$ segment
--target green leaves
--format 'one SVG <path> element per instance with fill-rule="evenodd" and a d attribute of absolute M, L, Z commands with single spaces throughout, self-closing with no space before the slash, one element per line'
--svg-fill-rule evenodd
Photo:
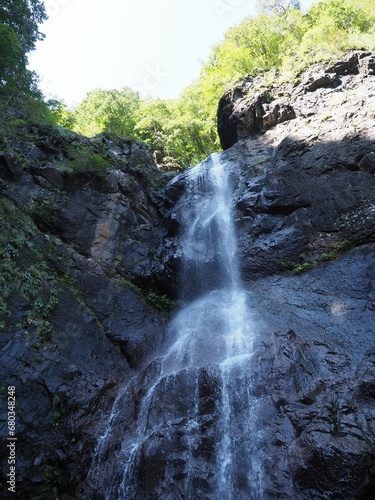
<path fill-rule="evenodd" d="M 323 0 L 323 1 L 313 4 L 307 15 L 310 26 L 317 26 L 326 24 L 328 18 L 336 28 L 348 32 L 353 29 L 357 28 L 362 32 L 363 32 L 369 29 L 372 23 L 370 16 L 358 6 L 351 5 L 347 2 L 340 0 Z"/>
<path fill-rule="evenodd" d="M 7 76 L 12 73 L 25 68 L 26 62 L 25 54 L 20 45 L 20 37 L 13 28 L 4 24 L 0 23 L 0 73 L 2 81 L 6 80 Z"/>
<path fill-rule="evenodd" d="M 43 39 L 44 35 L 39 32 L 39 25 L 47 18 L 43 1 L 38 0 L 2 0 L 0 8 L 0 23 L 12 28 L 19 36 L 21 46 L 25 53 L 29 52 L 35 48 L 36 41 Z"/>
<path fill-rule="evenodd" d="M 2 232 L 0 236 L 0 331 L 13 324 L 16 311 L 22 311 L 22 321 L 43 325 L 58 304 L 58 299 L 56 295 L 58 283 L 48 261 L 48 241 L 44 239 L 27 213 L 4 196 L 0 194 L 0 216 L 2 227 Z M 21 304 L 25 305 L 20 309 Z"/>
<path fill-rule="evenodd" d="M 36 86 L 36 78 L 35 74 L 27 69 L 27 53 L 33 50 L 37 41 L 42 39 L 43 35 L 39 31 L 39 25 L 46 17 L 44 5 L 42 1 L 38 0 L 2 0 L 0 8 L 0 100 L 7 105 L 15 106 L 19 104 L 24 104 L 26 99 L 30 97 L 40 99 L 41 95 Z"/>
<path fill-rule="evenodd" d="M 91 137 L 103 132 L 108 132 L 113 133 L 121 137 L 128 135 L 134 136 L 134 130 L 136 123 L 136 116 L 139 106 L 139 94 L 133 91 L 128 87 L 124 87 L 119 90 L 107 90 L 97 89 L 88 93 L 86 97 L 78 106 L 75 115 L 73 130 L 83 135 Z"/>
<path fill-rule="evenodd" d="M 281 82 L 294 80 L 309 64 L 332 57 L 352 48 L 375 48 L 375 0 L 324 0 L 314 3 L 307 15 L 300 12 L 298 0 L 260 0 L 261 15 L 244 19 L 240 24 L 229 29 L 221 42 L 215 45 L 201 71 L 199 78 L 186 88 L 177 100 L 144 99 L 127 87 L 118 90 L 97 90 L 90 92 L 74 112 L 62 104 L 54 111 L 58 123 L 84 135 L 92 136 L 101 132 L 110 132 L 120 136 L 129 135 L 147 142 L 153 151 L 155 161 L 161 168 L 177 170 L 202 161 L 209 154 L 220 149 L 216 126 L 216 112 L 219 99 L 227 88 L 246 78 L 255 78 L 260 75 L 266 76 L 271 85 L 276 78 Z"/>

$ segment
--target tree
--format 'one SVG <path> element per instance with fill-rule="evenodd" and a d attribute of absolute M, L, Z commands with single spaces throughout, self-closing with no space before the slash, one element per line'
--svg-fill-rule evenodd
<path fill-rule="evenodd" d="M 47 102 L 50 111 L 50 115 L 54 123 L 55 123 L 62 127 L 72 130 L 74 129 L 76 121 L 75 110 L 68 107 L 64 100 L 56 100 L 52 99 Z"/>
<path fill-rule="evenodd" d="M 44 36 L 39 30 L 39 26 L 47 17 L 43 2 L 39 0 L 2 0 L 2 3 L 0 7 L 0 23 L 12 28 L 19 36 L 21 45 L 26 54 L 35 48 L 36 41 L 44 38 Z"/>
<path fill-rule="evenodd" d="M 134 135 L 134 130 L 136 123 L 136 113 L 139 107 L 139 94 L 133 91 L 128 87 L 124 87 L 119 90 L 109 90 L 97 89 L 88 93 L 86 97 L 78 106 L 75 115 L 75 120 L 74 131 L 91 137 L 102 132 L 106 132 L 113 133 L 121 137 L 128 135 Z"/>
<path fill-rule="evenodd" d="M 362 32 L 368 30 L 373 23 L 373 19 L 363 10 L 359 7 L 350 5 L 349 2 L 341 0 L 324 0 L 312 5 L 308 13 L 307 16 L 311 26 L 322 24 L 329 18 L 338 29 L 348 32 L 353 29 L 357 28 Z"/>
<path fill-rule="evenodd" d="M 20 44 L 20 37 L 10 26 L 0 23 L 0 74 L 2 79 L 6 78 L 6 73 L 15 73 L 26 67 L 26 55 Z"/>
<path fill-rule="evenodd" d="M 33 96 L 39 98 L 41 95 L 36 86 L 37 79 L 35 74 L 27 69 L 27 54 L 34 49 L 37 40 L 41 40 L 43 36 L 39 31 L 39 24 L 46 19 L 46 14 L 43 2 L 36 0 L 3 0 L 0 9 L 0 97 L 4 102 L 15 104 L 28 96 Z"/>

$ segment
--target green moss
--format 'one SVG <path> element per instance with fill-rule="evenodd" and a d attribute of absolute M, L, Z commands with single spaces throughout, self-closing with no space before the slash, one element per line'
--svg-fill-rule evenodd
<path fill-rule="evenodd" d="M 82 143 L 78 143 L 76 144 L 72 143 L 63 149 L 63 154 L 67 157 L 62 160 L 55 160 L 54 165 L 61 170 L 71 173 L 92 174 L 103 178 L 107 176 L 110 171 L 114 168 L 113 160 L 106 156 L 95 152 L 93 146 Z"/>
<path fill-rule="evenodd" d="M 53 466 L 51 465 L 46 465 L 43 469 L 43 479 L 44 483 L 48 485 L 52 485 L 57 484 L 57 472 Z"/>
<path fill-rule="evenodd" d="M 152 305 L 161 311 L 167 311 L 171 308 L 172 303 L 171 299 L 165 294 L 160 294 L 154 290 L 149 290 L 146 294 L 146 300 Z"/>
<path fill-rule="evenodd" d="M 332 260 L 336 258 L 336 256 L 332 253 L 323 253 L 319 258 L 319 260 L 323 262 Z"/>
<path fill-rule="evenodd" d="M 30 209 L 30 213 L 34 220 L 36 220 L 38 223 L 52 225 L 58 221 L 59 207 L 57 204 L 55 199 L 51 197 L 52 198 L 34 199 L 33 203 Z"/>
<path fill-rule="evenodd" d="M 0 196 L 0 217 L 2 228 L 0 235 L 0 329 L 4 330 L 12 323 L 14 328 L 14 318 L 16 313 L 18 317 L 17 325 L 33 326 L 42 339 L 50 336 L 51 326 L 48 319 L 58 303 L 59 283 L 55 276 L 49 253 L 53 254 L 53 247 L 39 231 L 32 219 L 27 213 L 4 196 Z"/>
<path fill-rule="evenodd" d="M 296 274 L 300 274 L 304 272 L 312 269 L 316 267 L 314 263 L 310 262 L 306 262 L 304 263 L 299 265 L 294 268 L 292 272 Z"/>
<path fill-rule="evenodd" d="M 344 252 L 350 249 L 351 244 L 350 243 L 348 240 L 339 240 L 334 244 L 334 248 L 339 251 L 342 252 Z"/>
<path fill-rule="evenodd" d="M 164 313 L 170 311 L 175 304 L 166 294 L 161 294 L 155 290 L 151 289 L 143 289 L 137 285 L 127 278 L 120 275 L 116 275 L 115 279 L 115 283 L 118 289 L 125 287 L 129 288 L 141 298 L 155 308 Z"/>

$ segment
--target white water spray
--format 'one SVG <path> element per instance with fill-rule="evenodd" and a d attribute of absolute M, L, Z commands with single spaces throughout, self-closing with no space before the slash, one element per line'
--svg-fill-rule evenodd
<path fill-rule="evenodd" d="M 212 470 L 212 477 L 205 481 L 207 498 L 228 500 L 244 498 L 258 500 L 263 499 L 261 466 L 256 433 L 256 400 L 251 391 L 251 365 L 254 325 L 248 305 L 248 295 L 241 285 L 237 254 L 236 238 L 232 211 L 233 197 L 228 165 L 219 161 L 220 155 L 212 155 L 209 159 L 186 172 L 187 191 L 179 204 L 183 226 L 181 241 L 182 269 L 182 297 L 190 302 L 181 309 L 170 325 L 171 337 L 175 340 L 158 364 L 158 368 L 150 379 L 136 411 L 136 427 L 131 429 L 124 428 L 124 439 L 120 449 L 116 453 L 118 470 L 101 498 L 112 499 L 118 498 L 131 499 L 139 498 L 139 468 L 148 461 L 148 451 L 156 441 L 161 463 L 166 463 L 173 471 L 174 461 L 163 456 L 162 445 L 173 438 L 173 427 L 178 428 L 183 436 L 184 469 L 179 475 L 184 478 L 184 498 L 197 498 L 201 495 L 202 469 Z M 200 380 L 210 370 L 214 373 L 213 390 L 215 401 L 209 412 L 205 410 Z M 98 444 L 97 455 L 104 453 L 103 444 L 112 433 L 108 428 Z M 208 421 L 212 437 L 210 446 L 202 444 L 208 441 L 202 430 Z M 117 401 L 108 426 L 114 425 L 119 406 Z M 171 484 L 160 472 L 164 486 L 157 486 L 159 492 Z M 181 379 L 186 380 L 186 398 L 181 392 Z M 102 460 L 97 456 L 95 469 L 102 465 Z"/>

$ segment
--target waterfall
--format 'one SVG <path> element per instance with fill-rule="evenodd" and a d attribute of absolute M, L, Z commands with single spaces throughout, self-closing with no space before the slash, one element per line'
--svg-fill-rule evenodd
<path fill-rule="evenodd" d="M 233 215 L 233 193 L 228 163 L 221 161 L 219 154 L 213 154 L 202 164 L 185 171 L 186 191 L 177 208 L 182 225 L 180 252 L 182 258 L 181 281 L 181 295 L 184 305 L 170 324 L 170 337 L 173 341 L 163 357 L 155 360 L 118 395 L 106 429 L 99 441 L 88 478 L 89 498 L 108 499 L 149 499 L 199 498 L 231 500 L 246 499 L 262 499 L 262 467 L 259 445 L 261 437 L 257 432 L 256 398 L 252 389 L 252 361 L 254 322 L 248 304 L 249 296 L 241 286 Z"/>

